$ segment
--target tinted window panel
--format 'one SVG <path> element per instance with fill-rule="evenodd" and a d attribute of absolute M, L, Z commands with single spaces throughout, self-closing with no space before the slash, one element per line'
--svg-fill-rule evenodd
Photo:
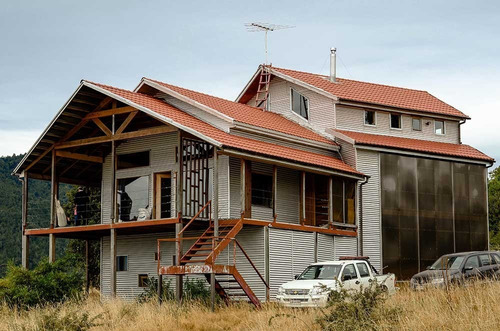
<path fill-rule="evenodd" d="M 145 151 L 143 152 L 117 155 L 117 170 L 131 168 L 149 166 L 150 164 L 150 151 Z"/>

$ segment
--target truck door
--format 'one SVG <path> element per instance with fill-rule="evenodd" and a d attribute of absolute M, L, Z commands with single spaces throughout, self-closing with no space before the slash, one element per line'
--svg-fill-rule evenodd
<path fill-rule="evenodd" d="M 355 267 L 354 264 L 347 264 L 344 268 L 342 272 L 342 278 L 341 276 L 343 287 L 344 289 L 349 290 L 359 290 L 361 286 L 361 283 L 358 277 L 358 275 Z"/>
<path fill-rule="evenodd" d="M 481 273 L 479 269 L 480 267 L 479 260 L 477 255 L 469 256 L 465 263 L 463 271 L 463 276 L 465 280 L 473 280 L 481 277 Z"/>
<path fill-rule="evenodd" d="M 366 262 L 357 262 L 356 265 L 358 272 L 360 283 L 360 287 L 364 289 L 368 288 L 372 285 L 373 280 L 370 273 L 369 268 Z"/>
<path fill-rule="evenodd" d="M 493 278 L 493 276 L 495 272 L 494 268 L 495 266 L 492 262 L 490 254 L 486 253 L 485 254 L 481 254 L 480 253 L 479 258 L 481 265 L 480 269 L 481 273 L 484 278 Z"/>

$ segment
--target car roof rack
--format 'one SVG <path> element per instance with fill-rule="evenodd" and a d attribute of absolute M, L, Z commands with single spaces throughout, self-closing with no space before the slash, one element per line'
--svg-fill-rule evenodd
<path fill-rule="evenodd" d="M 368 261 L 369 259 L 369 257 L 367 256 L 342 256 L 344 257 L 339 257 L 339 259 L 340 261 L 345 260 L 361 260 Z"/>

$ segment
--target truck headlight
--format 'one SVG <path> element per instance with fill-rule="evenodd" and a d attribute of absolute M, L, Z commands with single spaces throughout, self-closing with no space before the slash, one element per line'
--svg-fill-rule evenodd
<path fill-rule="evenodd" d="M 436 278 L 432 279 L 431 283 L 434 284 L 439 284 L 444 283 L 444 278 L 440 277 L 442 278 Z"/>
<path fill-rule="evenodd" d="M 310 295 L 315 295 L 322 294 L 328 291 L 329 290 L 325 287 L 313 287 L 309 292 Z"/>
<path fill-rule="evenodd" d="M 281 295 L 285 294 L 285 291 L 283 287 L 281 285 L 278 289 L 278 294 Z"/>

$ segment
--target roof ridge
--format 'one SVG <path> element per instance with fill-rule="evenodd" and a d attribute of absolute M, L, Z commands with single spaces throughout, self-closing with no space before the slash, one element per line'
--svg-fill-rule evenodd
<path fill-rule="evenodd" d="M 106 87 L 118 90 L 143 96 L 151 97 L 152 96 L 142 93 L 138 92 L 134 92 L 134 91 L 106 84 L 94 82 L 89 80 L 83 79 L 80 81 L 103 87 Z"/>
<path fill-rule="evenodd" d="M 417 89 L 392 85 L 377 83 L 359 80 L 344 78 L 338 77 L 336 78 L 345 81 L 349 81 L 361 83 L 374 85 L 387 87 L 392 88 L 408 90 L 410 91 L 423 92 L 430 94 L 428 91 L 424 90 Z M 281 69 L 295 72 L 300 73 L 308 74 L 312 75 L 319 76 L 322 78 L 327 78 L 330 76 L 321 74 L 304 71 L 297 70 L 284 68 L 276 67 L 272 66 L 271 68 Z"/>
<path fill-rule="evenodd" d="M 336 129 L 332 129 L 334 130 L 341 133 L 346 132 L 353 133 L 357 133 L 365 135 L 378 136 L 388 137 L 390 138 L 403 139 L 416 141 L 420 141 L 428 143 L 434 143 L 451 145 L 458 146 L 456 145 L 464 146 L 468 146 L 473 148 L 475 148 L 471 146 L 466 144 L 460 143 L 457 144 L 448 142 L 444 142 L 427 140 L 414 138 L 406 137 L 393 136 L 385 134 L 378 134 L 370 133 L 359 131 L 348 130 Z"/>

